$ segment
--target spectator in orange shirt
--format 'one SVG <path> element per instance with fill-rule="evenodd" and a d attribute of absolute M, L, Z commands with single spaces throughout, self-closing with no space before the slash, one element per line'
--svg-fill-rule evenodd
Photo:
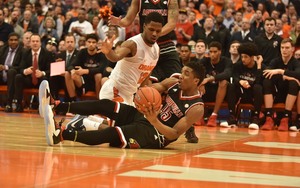
<path fill-rule="evenodd" d="M 183 44 L 187 44 L 190 40 L 194 32 L 193 24 L 188 21 L 188 19 L 187 10 L 183 9 L 182 9 L 180 10 L 179 11 L 179 16 L 178 21 L 176 25 L 175 31 L 177 39 L 177 42 Z"/>

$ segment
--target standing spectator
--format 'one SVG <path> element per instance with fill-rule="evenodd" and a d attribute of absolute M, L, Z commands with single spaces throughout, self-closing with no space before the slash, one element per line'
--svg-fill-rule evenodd
<path fill-rule="evenodd" d="M 75 35 L 76 41 L 79 41 L 80 36 L 85 36 L 94 32 L 93 29 L 93 28 L 90 22 L 86 21 L 86 10 L 84 8 L 80 8 L 79 10 L 78 17 L 78 21 L 76 21 L 72 22 L 69 28 L 69 32 L 70 32 Z"/>
<path fill-rule="evenodd" d="M 203 64 L 206 70 L 205 75 L 207 76 L 200 85 L 200 90 L 203 94 L 203 102 L 216 102 L 212 113 L 207 123 L 207 126 L 211 126 L 213 127 L 217 126 L 217 115 L 223 101 L 226 95 L 228 81 L 232 74 L 232 64 L 231 60 L 221 55 L 222 49 L 222 45 L 218 42 L 214 41 L 209 45 L 209 49 L 210 57 L 204 58 L 199 61 Z"/>
<path fill-rule="evenodd" d="M 289 38 L 289 31 L 285 30 L 284 30 L 283 26 L 282 21 L 281 19 L 276 19 L 276 21 L 275 34 L 276 34 L 282 38 L 284 39 L 285 38 Z"/>
<path fill-rule="evenodd" d="M 264 32 L 264 23 L 262 15 L 262 11 L 260 10 L 256 10 L 256 11 L 253 17 L 253 22 L 251 24 L 250 30 L 252 31 L 255 36 L 256 36 Z"/>
<path fill-rule="evenodd" d="M 13 32 L 14 30 L 13 26 L 5 22 L 4 21 L 4 13 L 3 9 L 0 9 L 0 46 L 2 46 L 8 41 L 8 37 L 9 33 Z"/>
<path fill-rule="evenodd" d="M 60 40 L 59 39 L 57 32 L 57 30 L 55 28 L 55 20 L 51 17 L 46 17 L 43 23 L 43 25 L 44 26 L 40 27 L 39 34 L 41 37 L 42 42 L 42 46 L 45 47 L 47 43 L 50 39 L 55 38 L 56 41 Z"/>
<path fill-rule="evenodd" d="M 99 4 L 97 0 L 93 0 L 91 1 L 91 5 L 90 9 L 88 9 L 87 13 L 88 17 L 88 21 L 91 22 L 92 22 L 92 21 L 94 17 L 99 15 L 99 8 L 100 8 Z"/>
<path fill-rule="evenodd" d="M 228 8 L 225 10 L 225 14 L 223 23 L 227 29 L 230 29 L 230 25 L 234 23 L 233 10 L 234 9 Z"/>
<path fill-rule="evenodd" d="M 220 39 L 218 34 L 215 30 L 214 32 L 214 19 L 210 17 L 209 17 L 205 19 L 204 26 L 199 31 L 195 31 L 193 37 L 192 35 L 192 40 L 195 41 L 199 40 L 200 39 L 205 41 L 205 43 L 209 45 L 212 41 L 218 41 L 219 43 Z"/>
<path fill-rule="evenodd" d="M 231 35 L 229 29 L 227 29 L 223 23 L 224 19 L 224 18 L 221 14 L 216 17 L 216 21 L 214 30 L 218 33 L 219 37 L 219 41 L 223 46 L 222 55 L 227 55 L 228 50 L 229 48 Z"/>
<path fill-rule="evenodd" d="M 264 60 L 263 63 L 268 66 L 272 59 L 280 56 L 280 44 L 282 40 L 283 39 L 279 36 L 275 34 L 276 21 L 274 18 L 270 17 L 266 19 L 264 23 L 264 28 L 265 32 L 260 35 L 256 37 L 254 41 L 256 45 L 257 45 L 259 49 L 258 50 L 261 54 L 262 55 Z"/>
<path fill-rule="evenodd" d="M 294 45 L 296 42 L 298 36 L 299 38 L 300 34 L 300 19 L 299 22 L 298 20 L 295 26 L 296 27 L 293 27 L 290 33 L 290 37 L 292 40 Z"/>
<path fill-rule="evenodd" d="M 177 43 L 183 44 L 187 44 L 191 39 L 192 36 L 194 32 L 194 28 L 192 24 L 188 20 L 187 10 L 183 9 L 182 8 L 179 12 L 179 17 L 178 21 L 176 25 L 175 31 L 177 40 Z"/>
<path fill-rule="evenodd" d="M 30 38 L 30 45 L 31 49 L 27 50 L 22 56 L 22 59 L 20 65 L 20 74 L 17 74 L 15 80 L 15 94 L 17 101 L 16 112 L 23 112 L 23 107 L 22 103 L 23 97 L 23 88 L 39 88 L 39 83 L 43 80 L 47 80 L 50 75 L 50 63 L 54 61 L 52 54 L 41 47 L 41 37 L 37 34 L 32 34 Z"/>
<path fill-rule="evenodd" d="M 266 121 L 262 128 L 264 130 L 271 130 L 274 128 L 274 124 L 272 108 L 274 103 L 285 102 L 285 109 L 283 117 L 281 119 L 278 129 L 280 131 L 288 131 L 290 126 L 291 116 L 291 111 L 298 95 L 299 89 L 298 80 L 300 77 L 300 65 L 298 61 L 293 57 L 294 48 L 291 39 L 283 39 L 281 43 L 281 56 L 273 59 L 270 64 L 267 68 L 263 73 L 266 79 L 263 80 L 264 97 L 266 116 Z"/>
<path fill-rule="evenodd" d="M 86 40 L 87 48 L 80 50 L 77 56 L 72 65 L 68 67 L 68 71 L 65 75 L 65 79 L 66 85 L 71 102 L 76 100 L 76 87 L 78 92 L 77 96 L 80 96 L 86 92 L 84 91 L 95 91 L 97 96 L 98 96 L 101 88 L 101 84 L 102 74 L 105 68 L 108 63 L 107 59 L 103 53 L 97 53 L 97 46 L 98 38 L 96 34 L 87 34 Z"/>
<path fill-rule="evenodd" d="M 19 66 L 22 59 L 22 53 L 23 49 L 21 45 L 19 43 L 19 35 L 15 33 L 10 33 L 8 37 L 8 44 L 0 48 L 0 85 L 7 85 L 8 88 L 7 93 L 7 98 L 8 96 L 7 103 L 5 108 L 5 112 L 12 112 L 12 103 L 15 91 L 14 82 L 15 84 L 15 77 L 18 72 L 20 67 Z"/>
<path fill-rule="evenodd" d="M 237 62 L 233 67 L 233 83 L 229 83 L 227 87 L 227 99 L 229 110 L 230 115 L 227 121 L 220 124 L 220 126 L 225 127 L 231 127 L 237 125 L 236 113 L 236 107 L 238 104 L 238 100 L 241 103 L 251 103 L 254 107 L 254 111 L 252 114 L 251 122 L 248 128 L 255 129 L 259 129 L 259 115 L 261 111 L 261 107 L 263 103 L 263 97 L 262 84 L 263 76 L 262 72 L 265 67 L 262 63 L 262 56 L 257 56 L 258 53 L 256 45 L 253 43 L 244 43 L 237 49 L 241 57 L 241 61 Z"/>
<path fill-rule="evenodd" d="M 234 15 L 234 23 L 232 23 L 229 29 L 231 31 L 231 35 L 232 34 L 241 30 L 243 17 L 242 12 L 238 11 L 236 11 Z"/>
<path fill-rule="evenodd" d="M 250 20 L 246 19 L 248 18 L 243 18 L 242 26 L 242 30 L 234 33 L 232 34 L 231 41 L 237 40 L 238 41 L 241 43 L 248 42 L 254 42 L 255 34 L 250 30 L 251 24 L 250 25 Z"/>

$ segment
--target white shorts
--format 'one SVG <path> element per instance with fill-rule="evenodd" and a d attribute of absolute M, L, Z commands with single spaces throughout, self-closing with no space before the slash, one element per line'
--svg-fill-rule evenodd
<path fill-rule="evenodd" d="M 117 89 L 115 81 L 111 79 L 108 79 L 103 85 L 100 91 L 99 95 L 99 99 L 108 99 L 123 103 L 133 106 L 135 106 L 133 100 L 133 94 L 129 94 L 126 91 Z"/>

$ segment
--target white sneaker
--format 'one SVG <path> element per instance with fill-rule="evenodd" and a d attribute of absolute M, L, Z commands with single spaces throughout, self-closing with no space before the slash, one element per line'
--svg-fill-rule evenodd
<path fill-rule="evenodd" d="M 42 81 L 39 87 L 39 113 L 42 118 L 43 118 L 45 113 L 44 110 L 46 107 L 46 106 L 50 104 L 50 93 L 49 84 L 47 80 L 43 80 L 45 81 Z"/>
<path fill-rule="evenodd" d="M 259 130 L 259 126 L 255 123 L 251 123 L 248 127 L 250 129 L 255 130 Z"/>
<path fill-rule="evenodd" d="M 227 121 L 222 122 L 220 123 L 220 127 L 226 128 L 230 128 L 238 126 L 235 124 L 231 124 L 229 125 Z"/>
<path fill-rule="evenodd" d="M 85 127 L 86 131 L 97 130 L 98 130 L 98 129 L 101 124 L 102 123 L 96 122 L 98 121 L 93 121 L 87 118 L 84 118 L 83 121 L 83 126 Z"/>
<path fill-rule="evenodd" d="M 48 145 L 51 146 L 55 144 L 58 144 L 61 140 L 60 135 L 61 131 L 60 127 L 58 127 L 56 128 L 54 117 L 51 106 L 49 105 L 48 105 L 43 108 L 44 112 L 44 116 L 45 132 L 46 140 Z"/>
<path fill-rule="evenodd" d="M 294 132 L 298 132 L 299 130 L 298 131 L 297 126 L 291 126 L 290 128 L 289 126 L 289 130 Z"/>
<path fill-rule="evenodd" d="M 93 121 L 98 122 L 101 124 L 102 124 L 102 123 L 105 119 L 97 115 L 91 115 L 87 117 L 88 119 Z"/>

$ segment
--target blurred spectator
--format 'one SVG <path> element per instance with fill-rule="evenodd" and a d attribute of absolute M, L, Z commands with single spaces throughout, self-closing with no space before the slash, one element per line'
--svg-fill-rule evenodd
<path fill-rule="evenodd" d="M 250 25 L 250 20 L 246 19 L 248 18 L 243 18 L 242 26 L 242 30 L 234 33 L 232 34 L 231 41 L 237 40 L 238 41 L 241 43 L 248 42 L 253 42 L 255 37 L 255 34 L 250 30 L 251 24 Z"/>
<path fill-rule="evenodd" d="M 216 17 L 216 21 L 214 30 L 218 33 L 219 39 L 219 40 L 223 46 L 222 55 L 224 55 L 224 57 L 227 53 L 229 48 L 231 35 L 229 29 L 227 29 L 223 23 L 224 22 L 224 18 L 221 14 Z"/>
<path fill-rule="evenodd" d="M 238 11 L 236 11 L 234 15 L 234 23 L 232 24 L 231 25 L 229 29 L 231 32 L 232 35 L 234 32 L 237 32 L 241 30 L 242 22 L 243 17 L 242 12 Z"/>
<path fill-rule="evenodd" d="M 42 26 L 39 30 L 39 34 L 41 37 L 42 45 L 44 48 L 49 40 L 50 39 L 55 38 L 56 41 L 60 40 L 59 39 L 57 32 L 57 30 L 55 28 L 55 22 L 53 18 L 51 17 L 46 17 L 43 23 L 43 28 Z"/>
<path fill-rule="evenodd" d="M 99 13 L 99 9 L 100 7 L 97 0 L 93 0 L 91 1 L 91 5 L 90 9 L 88 9 L 87 13 L 88 17 L 88 21 L 91 22 L 92 22 L 95 16 L 97 16 L 98 18 Z"/>
<path fill-rule="evenodd" d="M 295 44 L 298 37 L 300 33 L 300 19 L 298 22 L 297 20 L 296 26 L 292 29 L 290 33 L 290 37 L 292 40 L 293 44 Z"/>
<path fill-rule="evenodd" d="M 28 31 L 24 33 L 22 40 L 24 49 L 30 49 L 30 38 L 32 34 L 32 32 L 30 31 Z"/>
<path fill-rule="evenodd" d="M 280 16 L 281 14 L 285 13 L 285 5 L 283 4 L 281 0 L 266 0 L 265 4 L 266 6 L 266 10 L 269 12 L 271 12 L 275 10 L 277 11 Z M 277 19 L 276 17 L 275 19 Z"/>
<path fill-rule="evenodd" d="M 225 14 L 223 23 L 225 26 L 225 27 L 229 29 L 231 24 L 235 23 L 234 22 L 233 11 L 233 9 L 229 8 L 225 10 Z"/>
<path fill-rule="evenodd" d="M 140 23 L 139 19 L 139 16 L 136 16 L 132 24 L 124 29 L 126 29 L 126 39 L 127 39 L 136 35 L 140 33 L 140 26 L 139 21 Z"/>
<path fill-rule="evenodd" d="M 22 52 L 23 50 L 21 45 L 19 45 L 19 37 L 17 33 L 10 33 L 8 37 L 8 44 L 0 48 L 0 84 L 3 85 L 7 85 L 8 89 L 7 90 L 7 96 L 8 98 L 7 103 L 5 108 L 5 112 L 12 112 L 12 102 L 14 98 L 15 89 L 14 85 L 15 81 L 15 77 L 18 72 L 20 67 L 19 66 L 22 59 Z"/>
<path fill-rule="evenodd" d="M 214 26 L 214 22 L 213 18 L 209 17 L 205 19 L 204 26 L 199 30 L 194 32 L 194 36 L 193 34 L 192 39 L 194 41 L 201 39 L 205 41 L 205 43 L 209 45 L 212 41 L 220 41 L 220 40 L 219 36 L 217 32 L 213 30 Z"/>
<path fill-rule="evenodd" d="M 282 38 L 289 38 L 289 30 L 284 30 L 287 29 L 283 27 L 282 20 L 280 19 L 276 19 L 276 21 L 275 34 L 276 34 Z"/>
<path fill-rule="evenodd" d="M 255 14 L 254 14 L 250 29 L 256 36 L 264 32 L 264 24 L 262 15 L 262 11 L 260 10 L 256 10 Z"/>
<path fill-rule="evenodd" d="M 240 47 L 240 42 L 236 40 L 234 41 L 232 41 L 230 45 L 229 51 L 230 55 L 230 58 L 233 64 L 238 63 L 236 62 L 240 61 L 240 55 L 238 51 L 239 45 Z"/>
<path fill-rule="evenodd" d="M 3 9 L 0 9 L 0 46 L 2 46 L 8 41 L 8 37 L 9 33 L 13 32 L 14 30 L 13 26 L 5 22 L 4 21 L 4 14 Z"/>
<path fill-rule="evenodd" d="M 69 32 L 70 32 L 75 35 L 76 41 L 79 41 L 80 36 L 85 36 L 94 32 L 93 29 L 93 28 L 90 22 L 86 21 L 86 10 L 84 8 L 80 8 L 79 11 L 78 17 L 78 21 L 76 21 L 72 22 L 69 28 Z"/>
<path fill-rule="evenodd" d="M 248 3 L 247 7 L 244 13 L 243 14 L 243 18 L 245 18 L 249 20 L 251 20 L 255 12 L 254 10 L 253 3 Z"/>
<path fill-rule="evenodd" d="M 191 38 L 194 32 L 192 22 L 191 24 L 188 20 L 187 10 L 183 9 L 179 11 L 179 15 L 177 24 L 176 25 L 175 31 L 177 40 L 177 42 L 183 44 L 187 44 Z"/>
<path fill-rule="evenodd" d="M 263 3 L 258 3 L 257 10 L 260 10 L 262 15 L 262 19 L 263 21 L 270 16 L 268 12 L 265 7 L 265 4 Z"/>
<path fill-rule="evenodd" d="M 58 54 L 62 53 L 62 52 L 66 51 L 65 40 L 61 40 L 58 45 Z M 74 41 L 74 46 L 75 44 L 75 39 Z"/>
<path fill-rule="evenodd" d="M 24 33 L 24 32 L 23 28 L 19 25 L 18 24 L 18 20 L 20 16 L 18 11 L 13 11 L 11 14 L 11 20 L 10 24 L 14 27 L 14 32 L 18 34 L 19 36 L 19 40 L 21 41 L 23 37 Z"/>
<path fill-rule="evenodd" d="M 120 16 L 124 17 L 126 14 L 131 3 L 131 0 L 111 0 L 109 1 L 112 5 L 112 11 L 114 15 L 118 17 L 119 16 Z"/>
<path fill-rule="evenodd" d="M 22 17 L 19 23 L 19 24 L 24 30 L 24 32 L 29 31 L 31 31 L 33 33 L 38 33 L 39 28 L 37 27 L 39 27 L 37 23 L 35 23 L 31 20 L 32 16 L 32 12 L 28 10 L 25 10 L 23 14 L 23 19 Z"/>
<path fill-rule="evenodd" d="M 299 61 L 300 61 L 300 49 L 297 49 L 294 53 L 294 57 Z"/>

